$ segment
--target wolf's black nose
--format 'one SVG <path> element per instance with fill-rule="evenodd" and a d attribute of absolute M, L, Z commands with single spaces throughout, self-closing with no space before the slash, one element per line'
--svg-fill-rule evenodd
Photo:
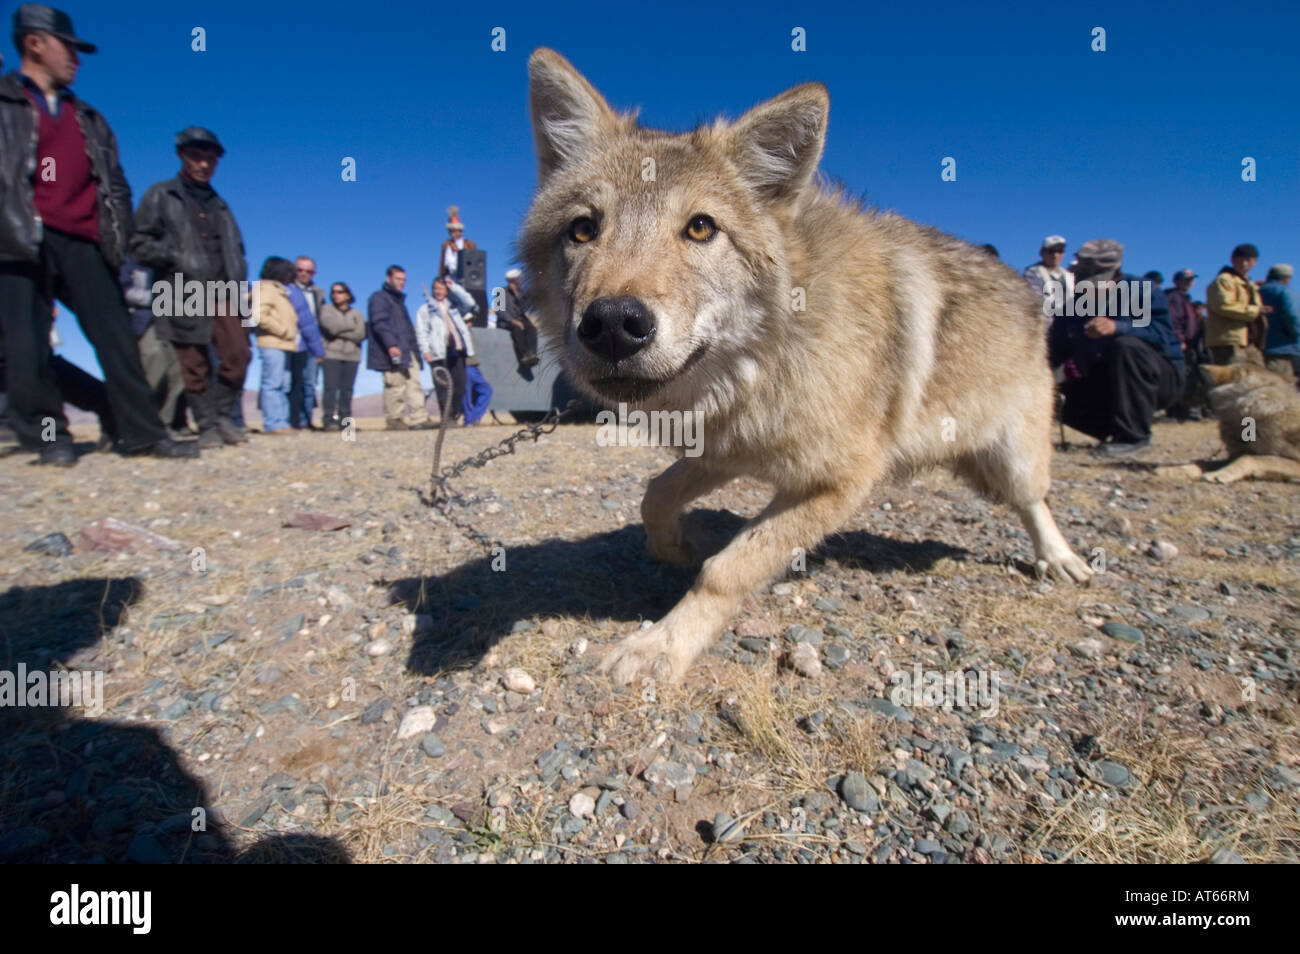
<path fill-rule="evenodd" d="M 635 297 L 598 298 L 586 308 L 576 333 L 583 345 L 596 354 L 615 362 L 632 356 L 649 342 L 655 331 L 655 319 L 649 310 Z"/>

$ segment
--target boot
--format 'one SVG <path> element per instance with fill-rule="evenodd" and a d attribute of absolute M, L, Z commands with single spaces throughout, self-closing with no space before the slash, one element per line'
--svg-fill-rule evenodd
<path fill-rule="evenodd" d="M 233 445 L 247 443 L 249 439 L 246 431 L 230 418 L 236 402 L 242 397 L 242 387 L 237 387 L 226 381 L 219 379 L 216 385 L 216 426 L 224 443 Z"/>
<path fill-rule="evenodd" d="M 217 423 L 217 404 L 218 398 L 214 386 L 209 386 L 207 390 L 199 394 L 188 394 L 187 399 L 199 430 L 198 445 L 200 449 L 214 449 L 223 446 L 224 441 Z"/>

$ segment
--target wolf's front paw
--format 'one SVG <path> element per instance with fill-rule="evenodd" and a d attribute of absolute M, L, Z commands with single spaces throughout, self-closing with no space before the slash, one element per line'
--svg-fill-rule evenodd
<path fill-rule="evenodd" d="M 623 639 L 607 653 L 601 664 L 601 671 L 609 675 L 615 684 L 624 685 L 632 682 L 641 671 L 662 683 L 678 682 L 683 678 L 694 657 L 680 641 L 674 641 L 665 622 L 660 622 L 650 628 Z"/>
<path fill-rule="evenodd" d="M 1050 578 L 1087 585 L 1094 573 L 1088 564 L 1072 551 L 1067 550 L 1060 554 L 1036 560 L 1036 568 L 1040 578 Z"/>

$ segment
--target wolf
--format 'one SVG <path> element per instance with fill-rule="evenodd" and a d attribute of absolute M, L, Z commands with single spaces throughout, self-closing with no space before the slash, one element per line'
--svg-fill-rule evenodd
<path fill-rule="evenodd" d="M 565 58 L 543 47 L 529 57 L 531 119 L 538 159 L 539 185 L 517 243 L 540 320 L 572 382 L 600 402 L 697 415 L 704 452 L 679 459 L 649 483 L 640 509 L 652 558 L 690 564 L 695 556 L 683 517 L 690 501 L 745 474 L 774 486 L 772 502 L 723 549 L 704 561 L 693 587 L 661 620 L 610 648 L 601 667 L 618 684 L 642 675 L 676 682 L 722 631 L 745 597 L 851 518 L 877 483 L 942 463 L 1017 511 L 1031 537 L 1039 572 L 1082 584 L 1091 571 L 1067 544 L 1048 510 L 1054 383 L 1046 358 L 1040 301 L 1016 273 L 968 243 L 895 215 L 869 210 L 816 177 L 827 129 L 830 96 L 820 83 L 800 85 L 740 116 L 678 134 L 640 127 L 634 114 L 618 114 Z"/>
<path fill-rule="evenodd" d="M 1200 365 L 1199 372 L 1208 391 L 1208 399 L 1218 421 L 1220 436 L 1231 458 L 1227 466 L 1201 474 L 1205 481 L 1227 484 L 1246 478 L 1273 480 L 1300 479 L 1300 397 L 1292 376 L 1279 374 L 1247 361 L 1228 365 Z"/>

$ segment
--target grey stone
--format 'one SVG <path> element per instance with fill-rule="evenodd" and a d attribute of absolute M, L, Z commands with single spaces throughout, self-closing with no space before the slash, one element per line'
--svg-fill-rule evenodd
<path fill-rule="evenodd" d="M 443 743 L 436 734 L 430 732 L 423 737 L 421 743 L 421 747 L 427 757 L 434 758 L 438 758 L 444 755 L 446 750 Z"/>
<path fill-rule="evenodd" d="M 365 709 L 361 717 L 360 721 L 362 725 L 372 724 L 381 720 L 385 713 L 392 705 L 391 700 L 385 698 L 381 698 L 370 705 Z"/>
<path fill-rule="evenodd" d="M 24 546 L 23 550 L 60 558 L 70 555 L 73 551 L 73 546 L 71 542 L 63 533 L 55 532 L 44 536 Z"/>
<path fill-rule="evenodd" d="M 1193 621 L 1199 621 L 1209 619 L 1211 615 L 1208 610 L 1201 607 L 1188 605 L 1178 605 L 1170 608 L 1169 614 L 1178 618 Z"/>
<path fill-rule="evenodd" d="M 1101 627 L 1101 631 L 1106 635 L 1119 640 L 1140 645 L 1145 643 L 1145 636 L 1140 629 L 1125 624 L 1114 622 L 1108 622 Z"/>
<path fill-rule="evenodd" d="M 1130 771 L 1122 764 L 1108 760 L 1100 760 L 1095 766 L 1103 783 L 1112 787 L 1124 787 L 1129 785 L 1134 781 Z"/>
<path fill-rule="evenodd" d="M 851 655 L 850 651 L 846 647 L 836 644 L 830 644 L 825 647 L 823 651 L 823 660 L 827 668 L 834 670 L 840 670 L 849 659 Z"/>
<path fill-rule="evenodd" d="M 840 785 L 840 794 L 846 804 L 855 811 L 871 814 L 876 813 L 880 807 L 877 794 L 868 781 L 863 773 L 854 771 L 846 774 Z"/>

